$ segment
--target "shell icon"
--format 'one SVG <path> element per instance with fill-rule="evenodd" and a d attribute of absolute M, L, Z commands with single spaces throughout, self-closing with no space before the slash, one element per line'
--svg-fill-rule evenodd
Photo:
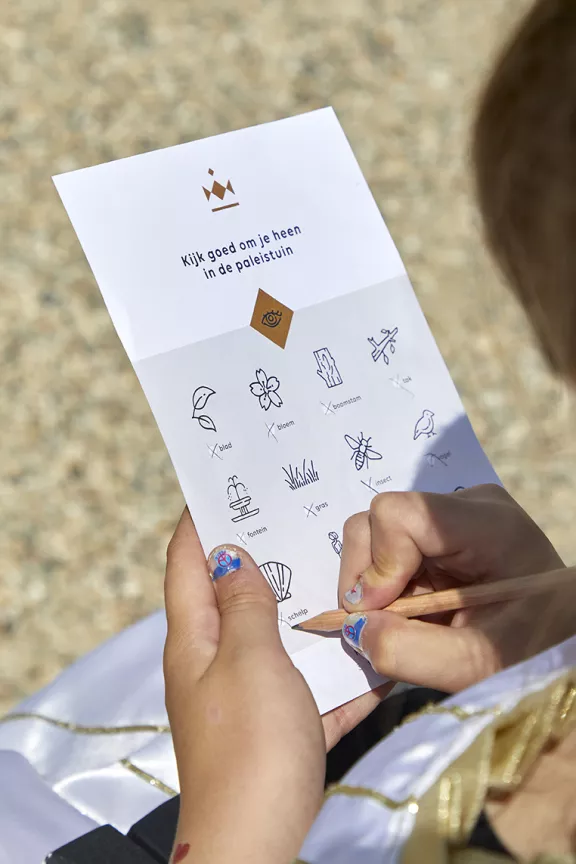
<path fill-rule="evenodd" d="M 278 603 L 291 598 L 290 589 L 292 574 L 291 568 L 284 564 L 272 561 L 261 565 L 259 568 L 265 577 L 273 591 Z"/>

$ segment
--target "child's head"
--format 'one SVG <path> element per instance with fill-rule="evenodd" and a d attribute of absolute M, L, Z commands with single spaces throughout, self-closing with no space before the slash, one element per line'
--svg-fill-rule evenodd
<path fill-rule="evenodd" d="M 554 370 L 576 382 L 576 0 L 538 0 L 503 52 L 482 97 L 474 131 L 473 152 L 478 194 L 488 243 L 504 273 L 527 312 L 543 349 Z"/>

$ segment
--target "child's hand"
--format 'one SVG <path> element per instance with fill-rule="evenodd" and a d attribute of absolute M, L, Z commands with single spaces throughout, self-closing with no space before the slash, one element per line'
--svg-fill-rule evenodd
<path fill-rule="evenodd" d="M 308 686 L 285 652 L 279 637 L 276 602 L 266 581 L 247 552 L 229 545 L 209 556 L 210 573 L 190 515 L 185 511 L 169 547 L 165 587 L 168 632 L 164 658 L 167 707 L 172 731 L 181 786 L 180 818 L 173 861 L 248 864 L 288 864 L 296 855 L 322 801 L 325 767 L 325 745 L 321 720 Z"/>
<path fill-rule="evenodd" d="M 431 619 L 409 620 L 382 609 L 401 595 L 445 589 L 480 581 L 491 581 L 542 572 L 565 566 L 542 531 L 504 490 L 492 484 L 445 495 L 412 493 L 387 493 L 374 497 L 370 512 L 352 517 L 345 526 L 339 590 L 341 603 L 352 615 L 344 623 L 343 634 L 349 643 L 368 657 L 375 669 L 386 677 L 452 692 L 468 686 L 506 666 L 522 660 L 574 634 L 576 627 L 573 611 L 574 597 L 539 596 L 464 610 Z"/>

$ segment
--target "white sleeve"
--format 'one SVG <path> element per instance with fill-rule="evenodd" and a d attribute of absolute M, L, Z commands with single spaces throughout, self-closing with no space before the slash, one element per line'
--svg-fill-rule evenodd
<path fill-rule="evenodd" d="M 24 757 L 13 751 L 0 750 L 0 864 L 40 864 L 48 853 L 97 827 L 97 823 L 80 813 L 51 789 Z"/>
<path fill-rule="evenodd" d="M 404 846 L 413 829 L 422 796 L 431 788 L 446 770 L 496 718 L 511 712 L 524 697 L 544 689 L 576 666 L 576 636 L 523 663 L 505 670 L 454 696 L 392 732 L 357 763 L 328 796 L 304 843 L 298 860 L 307 864 L 399 864 Z"/>

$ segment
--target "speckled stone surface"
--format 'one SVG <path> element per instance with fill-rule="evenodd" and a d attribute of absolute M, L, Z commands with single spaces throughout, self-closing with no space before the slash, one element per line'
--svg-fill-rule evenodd
<path fill-rule="evenodd" d="M 0 446 L 2 521 L 0 536 L 0 711 L 48 680 L 75 657 L 161 604 L 165 547 L 184 502 L 148 406 L 116 336 L 81 250 L 50 180 L 52 174 L 334 104 L 407 265 L 423 307 L 479 435 L 506 485 L 546 530 L 568 560 L 574 561 L 572 515 L 576 461 L 573 402 L 543 369 L 522 317 L 481 250 L 467 167 L 467 139 L 476 93 L 500 38 L 528 5 L 526 0 L 320 0 L 164 0 L 160 3 L 137 0 L 12 0 L 0 10 L 0 262 L 0 321 L 3 381 Z"/>

